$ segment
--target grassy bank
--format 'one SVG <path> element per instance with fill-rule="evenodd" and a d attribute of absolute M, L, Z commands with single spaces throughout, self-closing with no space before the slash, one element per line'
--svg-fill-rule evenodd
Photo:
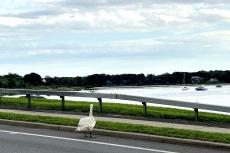
<path fill-rule="evenodd" d="M 149 106 L 148 109 L 148 113 L 147 118 L 166 119 L 181 119 L 190 121 L 194 120 L 194 113 L 193 111 L 169 108 L 166 108 Z M 110 114 L 128 116 L 138 116 L 143 117 L 143 107 L 138 105 L 121 104 L 109 103 L 103 103 L 103 114 Z M 43 99 L 33 98 L 32 101 L 32 109 L 39 110 L 60 110 L 60 101 L 58 100 L 53 100 Z M 225 115 L 209 113 L 200 112 L 199 115 L 199 121 L 208 122 L 226 123 L 230 123 L 230 117 L 229 115 Z M 0 106 L 12 107 L 19 108 L 26 108 L 27 106 L 27 99 L 25 98 L 9 98 L 1 97 L 0 100 Z M 89 102 L 80 102 L 66 101 L 65 106 L 66 106 L 66 110 L 65 111 L 77 112 L 81 112 L 85 113 L 89 111 Z M 94 112 L 97 113 L 98 107 L 97 103 L 95 103 L 94 108 Z"/>
<path fill-rule="evenodd" d="M 188 139 L 192 139 L 208 141 L 224 143 L 230 143 L 230 134 L 212 133 L 195 131 L 178 129 L 168 128 L 163 128 L 148 126 L 131 124 L 121 123 L 107 122 L 101 121 L 97 121 L 96 126 L 97 129 L 102 129 L 118 131 L 131 132 L 148 134 L 164 136 L 182 138 Z M 3 119 L 22 121 L 36 122 L 43 123 L 59 125 L 77 126 L 76 125 L 78 121 L 78 120 L 75 119 L 56 117 L 41 116 L 35 115 L 28 115 L 20 114 L 8 113 L 4 113 L 0 112 L 0 118 Z"/>

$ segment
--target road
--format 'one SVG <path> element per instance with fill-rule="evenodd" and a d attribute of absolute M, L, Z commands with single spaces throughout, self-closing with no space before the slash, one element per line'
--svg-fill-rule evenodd
<path fill-rule="evenodd" d="M 76 133 L 58 131 L 43 129 L 39 129 L 19 127 L 14 126 L 0 125 L 0 152 L 3 153 L 151 153 L 213 153 L 227 153 L 230 151 L 203 147 L 199 147 L 170 144 L 165 143 L 151 142 L 136 140 L 125 139 L 110 137 L 96 135 L 95 138 L 85 138 L 82 134 Z"/>

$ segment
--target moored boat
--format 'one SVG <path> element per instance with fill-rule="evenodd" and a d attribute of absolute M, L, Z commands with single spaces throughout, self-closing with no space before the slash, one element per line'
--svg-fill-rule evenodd
<path fill-rule="evenodd" d="M 185 86 L 181 89 L 184 91 L 189 89 L 189 88 Z"/>
<path fill-rule="evenodd" d="M 185 74 L 184 72 L 182 85 L 185 85 Z M 182 88 L 182 91 L 189 90 L 189 88 L 185 86 Z"/>
<path fill-rule="evenodd" d="M 202 91 L 209 90 L 203 86 L 198 86 L 200 87 L 196 87 L 195 90 L 198 91 Z"/>

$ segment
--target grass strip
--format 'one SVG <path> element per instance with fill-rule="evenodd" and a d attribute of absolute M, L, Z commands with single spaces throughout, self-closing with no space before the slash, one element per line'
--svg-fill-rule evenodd
<path fill-rule="evenodd" d="M 97 121 L 96 126 L 97 129 L 101 129 L 119 131 L 128 132 L 141 133 L 153 135 L 157 135 L 164 136 L 181 138 L 190 139 L 200 140 L 207 141 L 223 143 L 230 143 L 230 134 L 214 133 L 205 132 L 188 130 L 169 128 L 165 128 L 148 126 L 135 124 L 120 123 L 110 122 L 101 121 Z M 58 117 L 52 117 L 46 116 L 32 115 L 20 114 L 10 113 L 0 112 L 0 118 L 2 119 L 13 120 L 22 121 L 35 122 L 42 123 L 59 125 L 76 126 L 76 125 L 79 120 L 77 119 L 66 118 Z"/>
<path fill-rule="evenodd" d="M 165 119 L 181 119 L 191 121 L 195 120 L 194 119 L 194 112 L 189 110 L 186 110 L 171 108 L 158 107 L 148 106 L 148 113 L 146 117 L 150 118 Z M 113 103 L 103 103 L 103 110 L 102 114 L 110 114 L 114 115 L 133 116 L 142 117 L 144 116 L 143 111 L 143 107 L 140 105 L 121 104 Z M 33 98 L 32 101 L 32 109 L 37 110 L 60 110 L 60 100 L 41 99 L 37 98 Z M 206 122 L 226 123 L 230 123 L 230 116 L 228 115 L 217 114 L 211 113 L 199 112 L 199 121 Z M 27 106 L 27 99 L 25 98 L 12 98 L 0 97 L 0 106 L 12 107 L 21 108 L 26 108 Z M 93 103 L 91 102 L 84 102 L 76 101 L 78 102 L 70 101 L 66 101 L 65 104 L 65 111 L 78 112 L 85 112 L 85 113 L 89 111 L 89 103 Z M 98 107 L 97 103 L 95 103 L 94 108 L 94 113 L 97 113 Z"/>

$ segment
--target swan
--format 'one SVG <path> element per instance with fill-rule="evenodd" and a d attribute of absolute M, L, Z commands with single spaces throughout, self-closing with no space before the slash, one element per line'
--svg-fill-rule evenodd
<path fill-rule="evenodd" d="M 78 126 L 75 131 L 84 131 L 85 137 L 87 137 L 86 135 L 86 131 L 89 131 L 91 139 L 92 137 L 91 131 L 93 130 L 93 129 L 96 123 L 96 121 L 93 116 L 92 114 L 93 108 L 93 104 L 90 104 L 90 110 L 89 115 L 88 117 L 84 117 L 79 120 Z"/>

